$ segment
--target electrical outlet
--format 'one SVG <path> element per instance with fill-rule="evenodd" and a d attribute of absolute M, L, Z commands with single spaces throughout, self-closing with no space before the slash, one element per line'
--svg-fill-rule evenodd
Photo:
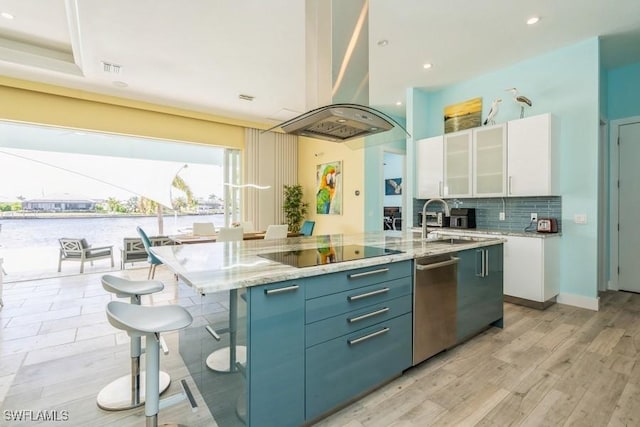
<path fill-rule="evenodd" d="M 537 222 L 537 213 L 531 213 L 531 222 Z"/>
<path fill-rule="evenodd" d="M 505 212 L 500 212 L 499 215 L 499 221 L 504 221 L 505 219 Z"/>

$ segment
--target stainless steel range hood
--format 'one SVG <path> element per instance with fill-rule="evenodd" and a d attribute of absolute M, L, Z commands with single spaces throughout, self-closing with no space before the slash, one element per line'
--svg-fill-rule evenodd
<path fill-rule="evenodd" d="M 356 138 L 360 138 L 387 131 L 394 127 L 393 120 L 379 111 L 366 106 L 355 104 L 332 104 L 312 110 L 279 125 L 287 133 L 337 142 L 343 142 Z"/>
<path fill-rule="evenodd" d="M 368 0 L 306 0 L 306 93 L 307 107 L 309 111 L 275 126 L 269 130 L 280 128 L 286 133 L 337 142 L 355 141 L 347 145 L 353 148 L 363 148 L 362 139 L 398 128 L 389 139 L 394 140 L 406 138 L 407 132 L 396 120 L 384 113 L 369 106 L 369 79 Z M 366 145 L 372 145 L 375 141 L 368 139 Z M 381 142 L 382 136 L 376 139 Z"/>

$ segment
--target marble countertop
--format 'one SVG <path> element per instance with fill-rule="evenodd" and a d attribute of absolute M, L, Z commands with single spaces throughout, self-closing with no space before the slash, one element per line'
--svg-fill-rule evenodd
<path fill-rule="evenodd" d="M 313 276 L 393 262 L 498 244 L 505 241 L 499 238 L 465 238 L 468 242 L 453 244 L 423 240 L 410 231 L 400 232 L 381 232 L 345 235 L 299 237 L 277 240 L 255 240 L 226 243 L 206 243 L 183 245 L 152 247 L 152 252 L 198 293 L 205 294 Z M 305 249 L 314 249 L 321 245 L 329 245 L 337 246 L 351 244 L 381 247 L 402 251 L 402 253 L 381 256 L 359 260 L 334 263 L 318 266 L 297 268 L 260 257 L 258 253 L 287 252 Z"/>

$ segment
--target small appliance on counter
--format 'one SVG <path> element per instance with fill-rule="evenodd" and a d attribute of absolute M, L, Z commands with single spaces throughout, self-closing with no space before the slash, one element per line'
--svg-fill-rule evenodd
<path fill-rule="evenodd" d="M 449 227 L 449 217 L 445 216 L 445 212 L 426 211 L 426 223 L 427 227 Z M 419 226 L 422 226 L 422 213 L 418 211 Z"/>
<path fill-rule="evenodd" d="M 539 218 L 537 221 L 537 232 L 544 233 L 558 233 L 558 228 L 557 219 L 553 218 Z"/>
<path fill-rule="evenodd" d="M 472 229 L 476 228 L 476 221 L 475 208 L 452 208 L 451 211 L 450 222 L 449 227 L 453 228 Z"/>

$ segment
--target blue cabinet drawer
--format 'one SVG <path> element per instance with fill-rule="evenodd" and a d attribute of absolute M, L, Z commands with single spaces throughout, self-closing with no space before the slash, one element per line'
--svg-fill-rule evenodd
<path fill-rule="evenodd" d="M 356 310 L 345 313 L 306 325 L 306 346 L 310 347 L 315 345 L 359 330 L 373 325 L 380 322 L 388 320 L 411 311 L 412 307 L 412 295 L 409 293 L 394 299 L 391 299 Z"/>
<path fill-rule="evenodd" d="M 342 314 L 411 293 L 412 289 L 412 277 L 404 277 L 399 279 L 374 284 L 367 286 L 336 293 L 306 301 L 306 323 L 310 324 L 324 319 Z"/>
<path fill-rule="evenodd" d="M 403 315 L 375 325 L 312 347 L 306 350 L 306 420 L 310 421 L 332 409 L 400 374 L 411 365 L 412 353 L 412 322 L 411 313 Z"/>
<path fill-rule="evenodd" d="M 388 281 L 412 275 L 412 270 L 411 261 L 403 261 L 401 262 L 384 264 L 318 276 L 309 277 L 305 279 L 306 298 L 310 299 L 361 287 L 381 282 Z"/>

